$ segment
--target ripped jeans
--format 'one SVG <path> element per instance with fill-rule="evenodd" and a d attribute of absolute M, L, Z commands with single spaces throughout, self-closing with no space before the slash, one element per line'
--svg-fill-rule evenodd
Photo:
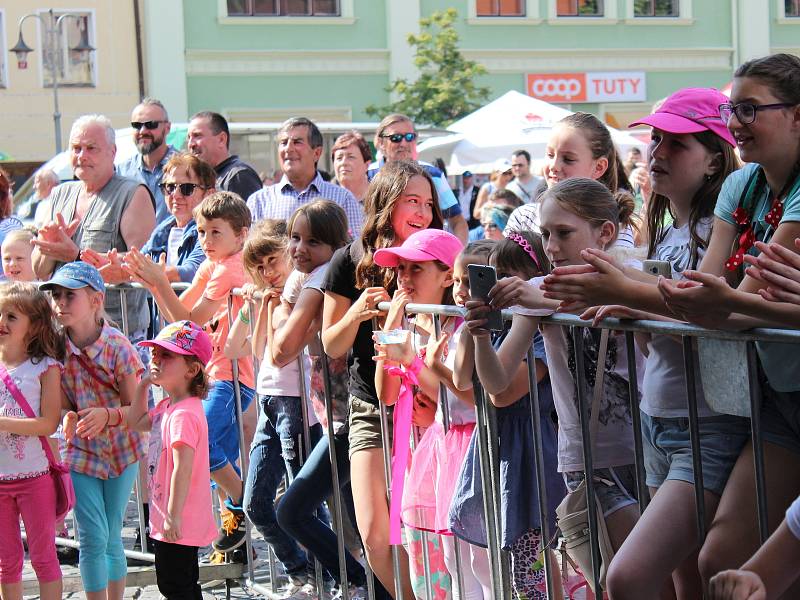
<path fill-rule="evenodd" d="M 249 454 L 249 467 L 245 484 L 243 507 L 249 519 L 270 545 L 288 575 L 302 575 L 311 567 L 311 559 L 279 525 L 276 517 L 275 500 L 278 487 L 285 474 L 290 482 L 301 469 L 304 454 L 301 401 L 299 397 L 279 396 L 259 396 L 260 409 L 258 423 Z M 310 428 L 311 449 L 321 437 L 321 426 L 317 424 Z"/>

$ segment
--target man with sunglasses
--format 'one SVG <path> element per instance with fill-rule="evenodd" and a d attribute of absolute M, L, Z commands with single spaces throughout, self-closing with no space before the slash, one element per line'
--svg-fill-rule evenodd
<path fill-rule="evenodd" d="M 370 165 L 367 176 L 370 180 L 375 176 L 382 166 L 388 162 L 403 160 L 417 160 L 416 141 L 418 137 L 413 121 L 407 116 L 398 113 L 389 115 L 382 120 L 379 126 L 374 139 L 375 146 L 381 154 L 381 158 Z M 440 207 L 449 227 L 450 231 L 466 244 L 468 235 L 468 228 L 459 203 L 448 182 L 445 174 L 438 168 L 428 163 L 421 161 L 417 161 L 430 175 L 435 185 L 438 196 Z"/>
<path fill-rule="evenodd" d="M 230 153 L 230 133 L 227 120 L 219 113 L 208 111 L 201 111 L 191 117 L 187 133 L 187 150 L 213 166 L 217 174 L 216 190 L 235 192 L 245 201 L 252 194 L 262 188 L 262 182 L 257 172 L 237 156 Z"/>
<path fill-rule="evenodd" d="M 146 185 L 153 196 L 155 204 L 156 224 L 160 223 L 170 216 L 164 195 L 158 186 L 162 178 L 164 166 L 176 150 L 165 142 L 171 127 L 166 108 L 158 99 L 148 97 L 143 99 L 132 111 L 131 122 L 133 137 L 138 153 L 117 167 L 117 171 L 120 175 L 137 180 Z"/>

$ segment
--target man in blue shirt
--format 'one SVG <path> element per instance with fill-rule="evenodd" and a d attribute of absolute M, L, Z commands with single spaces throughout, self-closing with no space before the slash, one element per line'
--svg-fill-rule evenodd
<path fill-rule="evenodd" d="M 382 120 L 376 133 L 374 141 L 376 147 L 384 158 L 371 164 L 368 173 L 370 181 L 385 163 L 400 160 L 416 160 L 416 146 L 417 134 L 413 123 L 410 118 L 398 113 L 389 115 Z M 417 161 L 432 177 L 438 195 L 440 207 L 452 233 L 466 244 L 468 233 L 468 228 L 458 201 L 448 183 L 445 175 L 440 169 L 426 162 Z"/>
<path fill-rule="evenodd" d="M 170 216 L 163 194 L 159 187 L 163 172 L 163 167 L 176 150 L 166 143 L 166 138 L 170 131 L 171 124 L 165 107 L 158 99 L 148 97 L 143 99 L 133 110 L 130 123 L 134 130 L 133 137 L 138 153 L 128 160 L 116 167 L 119 175 L 137 180 L 147 186 L 153 197 L 157 225 Z"/>

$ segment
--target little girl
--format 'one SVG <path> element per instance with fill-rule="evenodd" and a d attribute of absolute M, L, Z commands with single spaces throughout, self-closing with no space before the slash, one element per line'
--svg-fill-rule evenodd
<path fill-rule="evenodd" d="M 206 395 L 208 383 L 205 367 L 212 355 L 211 339 L 199 326 L 187 320 L 167 325 L 153 341 L 140 342 L 140 346 L 152 348 L 149 375 L 143 378 L 137 387 L 134 403 L 128 411 L 127 420 L 131 429 L 150 432 L 153 415 L 160 415 L 161 452 L 150 490 L 150 532 L 155 541 L 155 565 L 158 589 L 165 598 L 191 598 L 203 600 L 199 584 L 198 547 L 205 547 L 214 539 L 216 532 L 208 475 L 209 467 L 208 428 L 201 400 Z M 151 384 L 161 386 L 166 396 L 148 415 L 147 408 L 148 389 Z"/>
<path fill-rule="evenodd" d="M 594 474 L 597 498 L 602 508 L 613 548 L 619 548 L 638 518 L 633 452 L 631 405 L 629 393 L 627 356 L 624 335 L 610 335 L 604 365 L 603 389 L 597 434 L 593 439 Z M 544 249 L 552 266 L 583 265 L 582 253 L 586 248 L 605 249 L 616 242 L 618 228 L 629 224 L 633 209 L 633 199 L 628 196 L 613 196 L 605 186 L 591 179 L 575 178 L 559 182 L 542 195 L 541 226 Z M 486 336 L 476 338 L 476 366 L 482 382 L 489 393 L 504 389 L 518 363 L 525 355 L 538 324 L 536 317 L 552 313 L 559 306 L 556 302 L 544 299 L 540 287 L 543 278 L 536 278 L 530 284 L 514 277 L 500 281 L 491 292 L 492 306 L 497 309 L 517 304 L 534 311 L 520 310 L 513 320 L 511 331 L 498 352 L 494 352 Z M 542 330 L 558 419 L 558 463 L 569 490 L 576 490 L 585 477 L 576 380 L 575 339 L 570 331 L 554 325 L 545 325 Z M 581 327 L 576 332 L 583 337 L 585 399 L 592 399 L 600 345 L 596 330 Z M 481 330 L 489 307 L 484 302 L 472 301 L 467 319 L 473 329 Z M 643 370 L 637 361 L 637 373 L 640 378 Z"/>
<path fill-rule="evenodd" d="M 147 455 L 141 435 L 124 426 L 123 406 L 130 406 L 143 367 L 136 350 L 122 333 L 108 324 L 104 316 L 105 285 L 98 270 L 83 262 L 66 263 L 40 289 L 51 290 L 56 315 L 68 338 L 63 381 L 63 388 L 66 395 L 64 429 L 68 444 L 65 462 L 70 468 L 76 496 L 75 510 L 81 547 L 79 566 L 88 600 L 122 599 L 127 569 L 121 535 L 122 521 L 138 470 L 137 461 Z"/>
<path fill-rule="evenodd" d="M 33 248 L 30 241 L 35 238 L 29 229 L 17 229 L 8 233 L 0 246 L 0 252 L 2 256 L 2 269 L 7 280 L 31 282 L 37 279 L 33 269 L 31 256 Z"/>
<path fill-rule="evenodd" d="M 46 295 L 29 283 L 8 283 L 0 285 L 0 586 L 4 600 L 22 600 L 22 571 L 24 554 L 19 525 L 20 516 L 24 522 L 31 561 L 39 583 L 40 595 L 44 600 L 60 600 L 62 591 L 61 573 L 54 544 L 56 511 L 56 500 L 53 481 L 49 473 L 48 449 L 44 440 L 56 430 L 60 419 L 61 399 L 61 365 L 58 361 L 64 354 L 63 341 L 54 328 L 52 308 Z M 18 400 L 20 396 L 26 401 L 22 406 Z"/>
<path fill-rule="evenodd" d="M 528 369 L 524 352 L 515 363 L 509 361 L 502 385 L 486 386 L 490 401 L 497 407 L 501 480 L 501 545 L 512 553 L 512 572 L 514 589 L 521 598 L 542 599 L 547 598 L 543 565 L 544 547 L 538 501 L 539 490 L 534 468 L 536 463 L 531 419 Z M 529 332 L 523 352 L 532 347 L 536 363 L 544 464 L 535 467 L 544 470 L 548 508 L 549 532 L 555 531 L 554 511 L 564 494 L 564 487 L 558 476 L 556 466 L 556 432 L 553 420 L 553 399 L 542 338 L 535 328 Z M 479 463 L 476 433 L 473 438 L 450 513 L 454 532 L 471 543 L 486 546 L 487 538 L 484 522 L 482 478 Z M 549 267 L 539 235 L 532 232 L 509 232 L 506 239 L 498 243 L 491 258 L 499 277 L 518 277 L 526 280 L 543 274 Z M 493 355 L 496 347 L 501 348 L 516 335 L 512 325 L 492 341 L 487 331 L 469 321 L 460 338 L 456 372 L 458 385 L 469 385 L 475 363 L 482 381 L 482 354 L 488 352 Z M 484 589 L 492 588 L 486 573 L 482 573 Z"/>
<path fill-rule="evenodd" d="M 552 130 L 546 148 L 545 162 L 543 172 L 548 188 L 565 179 L 580 177 L 597 180 L 613 193 L 630 193 L 629 183 L 622 164 L 608 129 L 605 124 L 592 114 L 576 112 L 560 120 Z M 505 231 L 539 231 L 541 198 L 537 201 L 522 206 L 514 211 L 506 224 Z M 618 247 L 634 247 L 635 222 L 631 221 L 620 230 L 616 243 Z"/>
<path fill-rule="evenodd" d="M 281 301 L 281 294 L 287 283 L 291 270 L 288 253 L 285 223 L 279 229 L 272 223 L 259 223 L 246 242 L 243 253 L 245 268 L 262 294 L 257 315 L 251 315 L 249 302 L 239 312 L 225 346 L 226 357 L 240 359 L 240 365 L 254 356 L 261 361 L 256 383 L 260 409 L 258 422 L 249 455 L 249 465 L 244 491 L 243 507 L 249 519 L 272 547 L 290 580 L 290 592 L 305 585 L 310 566 L 305 553 L 294 540 L 278 526 L 274 505 L 278 485 L 286 474 L 291 479 L 300 471 L 301 449 L 297 447 L 297 440 L 302 438 L 300 371 L 295 359 L 279 367 L 272 359 L 269 341 L 274 335 L 276 317 Z M 253 319 L 255 336 L 250 340 L 250 324 Z"/>
<path fill-rule="evenodd" d="M 446 512 L 437 515 L 430 496 L 419 490 L 425 500 L 414 498 L 420 470 L 426 470 L 422 462 L 406 488 L 400 480 L 406 476 L 408 444 L 411 422 L 420 427 L 431 426 L 436 403 L 430 399 L 438 398 L 440 381 L 454 390 L 451 371 L 441 363 L 447 341 L 460 319 L 445 318 L 442 324 L 443 337 L 436 339 L 431 315 L 419 314 L 407 320 L 412 333 L 403 344 L 375 344 L 376 359 L 380 368 L 376 372 L 376 387 L 380 400 L 395 407 L 394 419 L 395 437 L 391 504 L 390 511 L 391 526 L 399 532 L 402 504 L 406 505 L 409 524 L 413 529 L 407 530 L 414 588 L 422 588 L 425 577 L 422 571 L 422 537 L 418 530 L 432 531 L 433 552 L 429 550 L 431 578 L 435 598 L 445 598 L 451 586 L 442 554 L 437 549 L 438 534 L 447 532 Z M 432 304 L 452 304 L 452 266 L 463 245 L 453 234 L 437 230 L 423 230 L 408 237 L 400 247 L 376 250 L 375 261 L 378 266 L 394 268 L 398 285 L 383 327 L 386 332 L 396 329 L 406 324 L 404 309 L 409 302 Z M 423 453 L 430 457 L 431 437 L 427 438 Z M 453 441 L 455 447 L 464 446 L 467 438 Z M 423 483 L 431 492 L 431 480 Z M 423 510 L 420 504 L 427 504 L 432 510 Z M 444 436 L 439 427 L 439 441 Z M 424 597 L 424 592 L 419 592 L 416 597 Z M 461 394 L 466 400 L 469 394 Z M 426 366 L 424 356 L 430 366 Z"/>

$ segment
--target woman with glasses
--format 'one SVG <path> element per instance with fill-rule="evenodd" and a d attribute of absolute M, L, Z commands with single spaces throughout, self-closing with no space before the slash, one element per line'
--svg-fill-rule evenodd
<path fill-rule="evenodd" d="M 745 167 L 727 177 L 716 204 L 713 233 L 701 269 L 703 273 L 690 272 L 688 278 L 695 281 L 677 285 L 662 281 L 660 286 L 667 305 L 682 318 L 707 327 L 741 330 L 759 326 L 776 326 L 762 317 L 767 311 L 758 307 L 769 302 L 758 293 L 768 286 L 749 270 L 742 272 L 746 256 L 759 254 L 755 241 L 776 243 L 796 252 L 794 241 L 800 234 L 800 57 L 786 54 L 777 54 L 743 63 L 735 73 L 730 102 L 720 105 L 720 113 L 735 139 Z M 758 342 L 758 358 L 763 371 L 761 425 L 766 473 L 768 528 L 773 532 L 782 520 L 785 511 L 800 491 L 800 346 Z M 699 558 L 699 568 L 706 581 L 717 572 L 744 564 L 760 545 L 757 517 L 753 450 L 751 441 L 744 448 L 729 479 Z M 773 568 L 762 573 L 769 597 L 777 597 L 794 581 L 794 577 L 780 579 Z M 735 290 L 724 284 L 720 277 L 735 281 L 743 276 Z M 781 597 L 797 597 L 798 588 Z"/>

